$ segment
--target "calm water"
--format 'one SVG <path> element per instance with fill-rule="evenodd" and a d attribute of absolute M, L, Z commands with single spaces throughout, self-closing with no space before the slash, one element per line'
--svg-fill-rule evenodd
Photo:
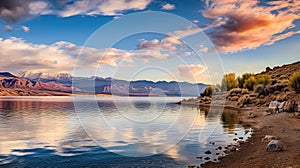
<path fill-rule="evenodd" d="M 207 112 L 191 106 L 182 106 L 175 104 L 180 98 L 146 98 L 94 97 L 8 97 L 1 97 L 0 102 L 0 167 L 7 167 L 187 167 L 187 165 L 199 165 L 206 161 L 196 157 L 210 157 L 211 162 L 218 158 L 217 154 L 224 155 L 222 151 L 215 149 L 220 146 L 224 147 L 234 142 L 233 138 L 240 137 L 245 139 L 250 136 L 237 122 L 236 116 L 232 113 Z M 209 149 L 213 154 L 203 154 Z"/>

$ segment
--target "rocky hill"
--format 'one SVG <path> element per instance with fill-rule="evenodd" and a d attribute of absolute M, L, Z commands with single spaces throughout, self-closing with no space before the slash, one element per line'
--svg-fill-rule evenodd
<path fill-rule="evenodd" d="M 37 93 L 42 94 L 43 91 L 47 92 L 47 95 L 51 92 L 56 95 L 58 94 L 54 92 L 59 92 L 63 94 L 64 95 L 66 95 L 62 93 L 71 93 L 73 88 L 69 85 L 59 84 L 61 83 L 50 82 L 32 81 L 28 79 L 15 76 L 8 72 L 4 72 L 0 73 L 0 95 L 9 95 L 10 92 L 14 95 L 24 94 L 27 95 L 34 95 Z M 37 92 L 28 92 L 30 91 L 39 91 Z"/>
<path fill-rule="evenodd" d="M 272 79 L 281 80 L 288 80 L 291 75 L 295 72 L 300 71 L 300 61 L 290 64 L 288 64 L 280 66 L 276 66 L 272 68 L 268 67 L 267 67 L 265 71 L 262 72 L 262 74 L 268 74 L 270 75 Z"/>
<path fill-rule="evenodd" d="M 0 90 L 7 89 L 14 89 L 33 90 L 67 93 L 72 93 L 72 87 L 76 94 L 105 94 L 109 95 L 130 96 L 195 96 L 199 96 L 201 92 L 205 89 L 206 85 L 201 83 L 194 84 L 186 82 L 179 82 L 173 81 L 169 82 L 165 81 L 160 81 L 156 82 L 144 80 L 134 81 L 130 81 L 122 80 L 111 78 L 104 78 L 95 76 L 91 77 L 73 77 L 69 74 L 64 73 L 62 74 L 57 73 L 55 74 L 35 73 L 25 72 L 20 73 L 17 75 L 13 75 L 7 72 L 2 72 L 4 73 L 0 73 Z M 10 95 L 7 92 L 6 95 Z"/>

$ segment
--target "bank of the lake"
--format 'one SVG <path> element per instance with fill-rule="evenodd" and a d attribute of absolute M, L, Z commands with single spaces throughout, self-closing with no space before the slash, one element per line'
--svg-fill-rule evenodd
<path fill-rule="evenodd" d="M 225 111 L 230 111 L 237 114 L 239 122 L 245 127 L 249 127 L 254 129 L 254 133 L 252 134 L 251 138 L 247 139 L 246 143 L 242 142 L 240 143 L 234 148 L 227 150 L 228 155 L 220 157 L 218 162 L 207 162 L 200 167 L 211 168 L 218 167 L 222 168 L 227 167 L 241 167 L 245 168 L 250 167 L 288 167 L 295 168 L 300 167 L 300 150 L 299 146 L 300 142 L 300 120 L 296 112 L 286 113 L 288 112 L 276 113 L 265 113 L 268 111 L 268 107 L 264 105 L 260 106 L 250 105 L 246 107 L 238 107 L 236 102 L 227 99 L 223 106 Z M 278 140 L 282 141 L 284 146 L 283 151 L 277 152 L 267 152 L 266 149 L 270 140 L 262 140 L 267 135 L 273 136 Z M 190 105 L 199 106 L 205 108 L 209 108 L 210 104 L 208 103 L 204 104 L 198 103 L 195 101 L 182 102 L 182 105 Z"/>

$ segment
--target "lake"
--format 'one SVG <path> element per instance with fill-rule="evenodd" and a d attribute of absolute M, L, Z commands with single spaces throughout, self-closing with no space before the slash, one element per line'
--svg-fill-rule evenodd
<path fill-rule="evenodd" d="M 0 97 L 0 167 L 7 167 L 186 167 L 190 165 L 199 165 L 208 161 L 217 161 L 218 156 L 225 155 L 223 151 L 215 148 L 236 143 L 233 139 L 239 137 L 244 140 L 250 137 L 251 133 L 240 125 L 234 113 L 209 112 L 193 106 L 180 106 L 175 103 L 183 98 L 177 97 L 119 97 L 109 96 L 105 97 L 83 96 L 77 97 Z M 204 154 L 209 150 L 212 154 Z"/>

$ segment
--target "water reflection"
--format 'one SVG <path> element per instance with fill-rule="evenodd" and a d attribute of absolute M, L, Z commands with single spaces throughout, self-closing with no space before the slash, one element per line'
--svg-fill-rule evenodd
<path fill-rule="evenodd" d="M 110 126 L 103 122 L 99 122 L 99 113 L 98 109 L 93 109 L 90 105 L 90 100 L 95 98 L 84 98 L 79 110 L 79 114 L 75 112 L 74 106 L 72 98 L 12 98 L 1 98 L 0 105 L 0 165 L 10 165 L 14 167 L 22 167 L 28 165 L 33 166 L 48 167 L 51 161 L 54 168 L 61 163 L 63 163 L 61 167 L 71 167 L 75 163 L 81 164 L 84 167 L 87 163 L 107 167 L 111 167 L 123 165 L 129 167 L 135 166 L 144 167 L 145 165 L 149 167 L 158 166 L 182 167 L 192 164 L 198 165 L 204 161 L 196 158 L 203 155 L 205 150 L 213 150 L 218 146 L 225 146 L 233 142 L 232 132 L 240 135 L 244 135 L 244 129 L 238 125 L 236 116 L 232 113 L 218 113 L 208 114 L 206 110 L 201 110 L 197 107 L 181 106 L 174 104 L 169 104 L 165 105 L 163 113 L 151 112 L 147 111 L 148 101 L 144 102 L 140 99 L 134 102 L 136 108 L 132 109 L 132 106 L 126 106 L 126 102 L 117 105 L 109 98 L 97 98 L 97 105 L 101 110 L 101 116 L 109 120 Z M 121 153 L 136 152 L 145 153 L 158 154 L 153 156 L 140 158 L 133 158 L 117 155 L 111 152 Z M 124 120 L 123 115 L 140 119 L 146 119 L 160 116 L 154 120 L 154 124 L 148 123 L 140 123 Z M 174 146 L 172 144 L 176 136 L 186 131 L 186 125 L 182 123 L 192 123 L 193 126 L 180 142 Z M 93 138 L 82 128 L 77 115 L 79 115 L 84 125 L 92 130 Z M 200 141 L 199 134 L 208 137 L 204 142 Z M 170 148 L 162 154 L 159 154 L 162 150 L 162 146 Z M 184 115 L 179 117 L 178 111 L 181 107 Z M 160 108 L 159 103 L 151 106 Z M 212 160 L 218 156 L 211 155 Z M 145 109 L 145 111 L 139 112 L 140 108 Z M 179 118 L 174 124 L 174 118 Z M 94 142 L 100 142 L 101 147 Z M 177 102 L 174 100 L 167 100 L 171 102 Z M 209 143 L 213 141 L 215 145 Z M 165 132 L 166 128 L 169 132 Z"/>

